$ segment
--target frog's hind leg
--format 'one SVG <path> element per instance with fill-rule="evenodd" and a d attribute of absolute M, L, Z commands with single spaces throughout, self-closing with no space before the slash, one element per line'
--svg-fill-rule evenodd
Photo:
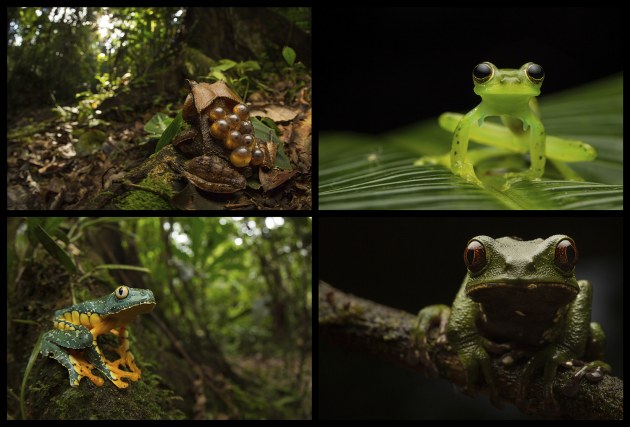
<path fill-rule="evenodd" d="M 129 350 L 128 330 L 124 327 L 122 327 L 118 330 L 112 330 L 112 333 L 118 336 L 119 341 L 119 345 L 116 351 L 120 357 L 116 360 L 108 363 L 109 368 L 123 377 L 131 379 L 133 381 L 137 381 L 140 377 L 141 371 L 135 363 L 135 358 Z M 121 370 L 121 365 L 129 369 L 131 372 Z"/>
<path fill-rule="evenodd" d="M 91 342 L 91 335 L 87 329 L 68 322 L 61 321 L 54 326 L 56 327 L 68 329 L 68 331 L 55 329 L 47 332 L 43 335 L 40 352 L 41 354 L 55 359 L 67 369 L 69 373 L 69 379 L 71 387 L 78 387 L 81 379 L 87 376 L 96 386 L 102 386 L 104 381 L 99 377 L 92 374 L 93 366 L 81 358 L 76 350 L 84 348 Z"/>
<path fill-rule="evenodd" d="M 89 361 L 111 381 L 119 388 L 127 388 L 129 384 L 125 382 L 121 379 L 118 371 L 110 367 L 109 363 L 98 346 L 95 338 L 94 337 L 93 345 L 86 350 L 86 354 Z"/>

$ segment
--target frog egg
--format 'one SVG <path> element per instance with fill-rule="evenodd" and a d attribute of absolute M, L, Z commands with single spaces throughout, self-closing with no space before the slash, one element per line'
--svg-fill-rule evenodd
<path fill-rule="evenodd" d="M 227 149 L 233 150 L 238 147 L 243 145 L 243 135 L 239 132 L 235 130 L 231 130 L 233 131 L 230 131 L 225 141 L 225 145 Z"/>
<path fill-rule="evenodd" d="M 253 150 L 252 155 L 251 161 L 252 165 L 258 165 L 262 163 L 264 159 L 264 155 L 263 151 L 258 148 L 257 148 Z"/>
<path fill-rule="evenodd" d="M 252 159 L 252 154 L 246 147 L 242 146 L 232 151 L 230 155 L 230 161 L 234 166 L 239 167 L 243 167 L 247 166 Z"/>
<path fill-rule="evenodd" d="M 249 134 L 253 133 L 253 126 L 251 122 L 252 121 L 247 120 L 242 122 L 239 129 L 242 134 Z"/>
<path fill-rule="evenodd" d="M 233 107 L 233 113 L 237 115 L 240 119 L 244 121 L 248 119 L 249 115 L 249 110 L 247 106 L 243 104 L 238 104 Z"/>
<path fill-rule="evenodd" d="M 225 110 L 221 107 L 217 107 L 217 108 L 212 109 L 209 114 L 210 119 L 214 121 L 225 118 L 227 114 Z"/>
<path fill-rule="evenodd" d="M 253 149 L 253 146 L 255 142 L 255 138 L 251 135 L 249 134 L 245 134 L 247 135 L 243 135 L 243 145 L 247 146 L 249 150 Z"/>
<path fill-rule="evenodd" d="M 235 114 L 231 114 L 226 117 L 226 119 L 231 129 L 239 129 L 241 122 L 240 118 Z"/>
<path fill-rule="evenodd" d="M 229 130 L 229 126 L 227 121 L 223 119 L 221 119 L 216 121 L 211 125 L 210 132 L 214 137 L 223 139 L 224 138 L 225 138 Z"/>

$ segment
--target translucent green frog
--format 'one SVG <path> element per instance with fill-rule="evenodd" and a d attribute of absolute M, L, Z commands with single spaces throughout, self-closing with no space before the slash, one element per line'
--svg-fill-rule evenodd
<path fill-rule="evenodd" d="M 134 362 L 134 356 L 129 350 L 129 346 L 127 325 L 134 320 L 137 315 L 152 311 L 156 304 L 153 293 L 149 290 L 119 286 L 114 292 L 98 299 L 81 303 L 56 311 L 53 319 L 54 329 L 43 334 L 40 353 L 55 359 L 69 370 L 70 386 L 77 387 L 82 377 L 88 377 L 96 386 L 102 386 L 105 380 L 91 373 L 95 367 L 119 388 L 127 388 L 129 384 L 120 378 L 128 378 L 134 382 L 140 378 L 141 372 Z M 109 333 L 118 336 L 117 360 L 111 362 L 106 359 L 97 343 L 97 336 Z M 122 370 L 121 367 L 125 367 L 131 371 Z"/>
<path fill-rule="evenodd" d="M 490 62 L 483 62 L 473 69 L 474 92 L 482 98 L 482 102 L 465 115 L 450 113 L 444 113 L 438 118 L 440 126 L 454 134 L 450 153 L 442 156 L 425 156 L 415 162 L 416 165 L 441 164 L 451 169 L 453 173 L 462 177 L 470 182 L 481 184 L 475 173 L 474 166 L 480 162 L 489 158 L 517 153 L 529 153 L 531 165 L 527 172 L 514 172 L 506 174 L 507 182 L 511 183 L 523 179 L 539 179 L 544 172 L 547 157 L 564 177 L 571 180 L 584 180 L 565 163 L 591 161 L 596 158 L 596 150 L 585 142 L 548 136 L 541 121 L 536 98 L 539 94 L 545 75 L 541 66 L 530 61 L 517 69 L 499 69 Z M 491 149 L 468 150 L 469 138 L 479 143 L 495 147 Z M 489 116 L 500 116 L 505 126 L 483 122 Z"/>
<path fill-rule="evenodd" d="M 522 371 L 516 401 L 523 401 L 529 384 L 535 373 L 542 369 L 545 401 L 552 407 L 555 403 L 552 387 L 558 366 L 567 363 L 577 363 L 578 359 L 592 361 L 571 382 L 563 387 L 563 394 L 575 394 L 583 376 L 592 381 L 600 380 L 605 372 L 610 372 L 610 366 L 601 361 L 605 336 L 600 324 L 590 322 L 591 314 L 592 286 L 587 280 L 576 280 L 574 269 L 579 257 L 576 244 L 569 236 L 559 235 L 529 241 L 508 237 L 495 239 L 483 235 L 472 238 L 464 250 L 464 260 L 468 271 L 451 307 L 440 305 L 429 306 L 420 311 L 416 333 L 420 343 L 426 343 L 427 332 L 433 324 L 439 324 L 450 345 L 457 353 L 465 371 L 468 390 L 474 390 L 480 376 L 490 388 L 493 400 L 497 401 L 494 376 L 489 354 L 500 354 L 503 364 L 510 365 L 519 359 L 527 360 Z M 420 356 L 430 368 L 427 353 Z"/>

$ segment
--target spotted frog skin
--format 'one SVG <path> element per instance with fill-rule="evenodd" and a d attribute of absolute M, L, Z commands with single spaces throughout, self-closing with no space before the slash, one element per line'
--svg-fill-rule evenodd
<path fill-rule="evenodd" d="M 473 69 L 474 92 L 482 98 L 481 103 L 465 115 L 453 113 L 444 113 L 439 118 L 439 123 L 442 128 L 454 133 L 450 153 L 442 156 L 425 156 L 414 163 L 418 165 L 440 164 L 450 168 L 453 173 L 472 183 L 482 185 L 475 172 L 474 166 L 486 159 L 503 156 L 512 153 L 530 153 L 531 168 L 525 172 L 512 172 L 505 174 L 506 182 L 503 189 L 507 189 L 511 183 L 521 180 L 539 180 L 543 175 L 547 158 L 566 179 L 584 181 L 582 177 L 568 166 L 566 162 L 583 162 L 595 160 L 597 153 L 593 147 L 582 141 L 563 138 L 547 135 L 541 121 L 536 97 L 540 95 L 545 74 L 541 66 L 530 61 L 517 69 L 500 69 L 490 62 L 482 62 Z M 469 139 L 493 148 L 481 150 L 468 150 Z M 486 117 L 500 116 L 504 126 L 484 122 Z"/>
<path fill-rule="evenodd" d="M 102 378 L 93 374 L 91 370 L 95 368 L 119 388 L 126 388 L 129 384 L 121 379 L 126 378 L 136 382 L 140 377 L 141 372 L 134 362 L 134 356 L 129 350 L 129 346 L 127 325 L 134 320 L 137 315 L 152 311 L 156 304 L 153 293 L 149 290 L 119 286 L 114 292 L 98 299 L 84 302 L 56 311 L 53 319 L 54 329 L 45 333 L 42 338 L 41 354 L 55 359 L 68 369 L 71 386 L 78 387 L 81 379 L 87 376 L 96 386 L 102 386 L 104 382 Z M 97 337 L 110 332 L 118 337 L 117 360 L 111 362 L 106 359 L 97 343 Z M 121 366 L 130 370 L 122 370 Z"/>

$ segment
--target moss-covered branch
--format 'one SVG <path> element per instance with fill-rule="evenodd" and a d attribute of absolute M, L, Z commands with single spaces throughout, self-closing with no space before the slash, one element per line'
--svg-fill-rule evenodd
<path fill-rule="evenodd" d="M 415 315 L 341 292 L 321 280 L 319 286 L 319 330 L 320 336 L 340 345 L 379 356 L 411 370 L 431 375 L 436 371 L 421 360 L 420 353 L 426 351 L 441 376 L 461 387 L 465 386 L 465 377 L 458 358 L 435 326 L 429 333 L 428 344 L 424 346 L 414 341 L 412 331 L 416 321 Z M 583 380 L 576 395 L 571 397 L 563 395 L 560 390 L 576 372 L 578 368 L 560 368 L 554 382 L 554 390 L 560 413 L 550 414 L 543 397 L 541 377 L 532 380 L 527 393 L 528 398 L 518 405 L 522 412 L 546 418 L 585 419 L 623 419 L 623 381 L 607 374 L 601 382 L 593 383 Z M 523 363 L 505 367 L 497 356 L 492 362 L 495 374 L 497 391 L 503 402 L 517 404 L 516 394 Z M 470 394 L 490 393 L 485 386 Z"/>

